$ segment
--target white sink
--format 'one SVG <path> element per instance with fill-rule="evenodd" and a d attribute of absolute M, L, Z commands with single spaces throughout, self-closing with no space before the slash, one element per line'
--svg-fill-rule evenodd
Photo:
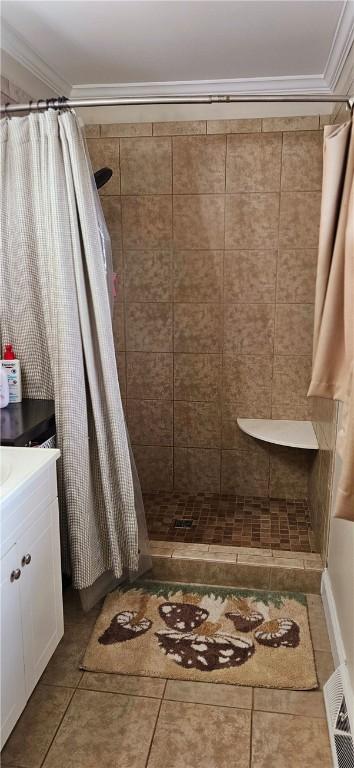
<path fill-rule="evenodd" d="M 44 466 L 58 459 L 60 455 L 60 451 L 56 449 L 0 447 L 0 498 L 2 503 L 10 497 L 16 492 L 32 477 L 42 470 Z"/>

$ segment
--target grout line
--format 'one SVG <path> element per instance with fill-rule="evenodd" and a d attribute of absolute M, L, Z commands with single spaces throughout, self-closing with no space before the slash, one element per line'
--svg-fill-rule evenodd
<path fill-rule="evenodd" d="M 155 723 L 152 734 L 150 743 L 145 764 L 145 768 L 148 768 L 148 765 L 151 753 L 153 743 L 156 731 L 159 718 L 162 705 L 167 685 L 167 680 L 166 678 L 164 689 L 161 697 L 160 702 L 158 709 Z"/>
<path fill-rule="evenodd" d="M 45 761 L 52 746 L 60 728 L 67 713 L 72 702 L 74 696 L 76 692 L 76 688 L 72 689 L 72 693 L 70 697 L 67 705 L 63 713 L 59 723 L 55 731 L 47 749 L 43 758 L 41 761 L 40 766 L 43 766 Z"/>
<path fill-rule="evenodd" d="M 251 710 L 250 725 L 250 734 L 249 755 L 249 768 L 252 768 L 253 756 L 252 757 L 253 748 L 252 750 L 253 744 L 252 746 L 253 736 L 253 720 L 254 712 L 253 705 Z M 253 703 L 253 688 L 252 690 L 252 705 Z"/>

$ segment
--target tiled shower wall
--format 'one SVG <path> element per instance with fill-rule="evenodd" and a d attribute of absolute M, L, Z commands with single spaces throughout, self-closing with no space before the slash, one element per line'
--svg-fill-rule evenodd
<path fill-rule="evenodd" d="M 115 267 L 120 279 L 114 322 L 120 381 L 132 443 L 143 489 L 215 492 L 296 497 L 308 496 L 309 452 L 266 445 L 247 436 L 237 428 L 236 417 L 311 419 L 310 404 L 306 399 L 311 363 L 314 291 L 322 175 L 322 134 L 319 117 L 301 117 L 166 123 L 111 124 L 87 126 L 88 145 L 94 169 L 107 165 L 113 169 L 113 178 L 102 190 L 102 203 L 112 241 Z"/>

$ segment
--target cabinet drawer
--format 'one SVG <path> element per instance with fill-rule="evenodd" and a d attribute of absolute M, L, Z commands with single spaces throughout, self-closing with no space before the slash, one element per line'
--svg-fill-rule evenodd
<path fill-rule="evenodd" d="M 1 548 L 0 552 L 2 557 L 6 554 L 22 534 L 23 532 L 57 497 L 56 467 L 55 462 L 46 467 L 28 482 L 25 489 L 25 493 L 21 490 L 18 497 L 15 493 L 9 501 L 4 501 L 2 505 L 2 527 Z"/>

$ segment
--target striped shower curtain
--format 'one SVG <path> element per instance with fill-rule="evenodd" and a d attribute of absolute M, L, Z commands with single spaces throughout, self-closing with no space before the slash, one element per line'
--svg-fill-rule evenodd
<path fill-rule="evenodd" d="M 51 110 L 44 113 L 1 120 L 2 205 L 1 302 L 1 343 L 12 343 L 21 364 L 25 398 L 55 398 L 57 438 L 61 454 L 59 485 L 63 570 L 71 571 L 74 588 L 85 589 L 109 571 L 117 580 L 125 572 L 135 572 L 138 566 L 138 535 L 131 461 L 118 381 L 102 245 L 98 224 L 97 196 L 84 141 L 75 114 L 69 111 L 59 113 Z"/>

